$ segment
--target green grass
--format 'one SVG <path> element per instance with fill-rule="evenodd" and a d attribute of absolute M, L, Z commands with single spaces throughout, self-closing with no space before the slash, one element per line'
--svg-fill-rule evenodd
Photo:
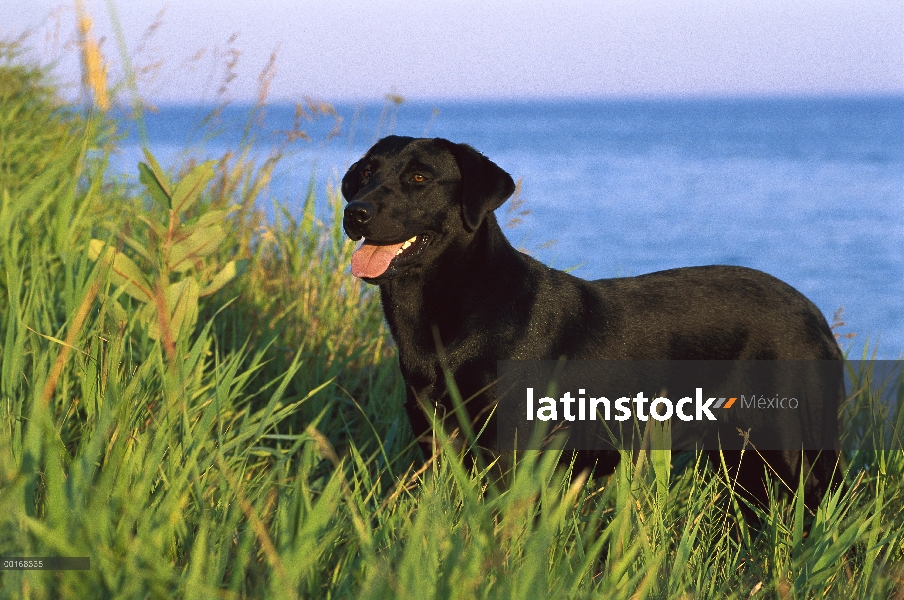
<path fill-rule="evenodd" d="M 213 165 L 178 164 L 168 173 L 149 162 L 140 186 L 128 185 L 106 171 L 106 158 L 116 145 L 113 127 L 103 116 L 61 107 L 42 72 L 8 52 L 0 69 L 0 556 L 91 556 L 91 571 L 0 571 L 0 597 L 7 598 L 849 598 L 904 598 L 904 454 L 900 448 L 847 456 L 846 485 L 811 514 L 793 494 L 777 494 L 754 531 L 741 518 L 730 478 L 697 457 L 658 452 L 622 461 L 615 475 L 592 479 L 557 467 L 557 455 L 524 454 L 503 488 L 447 451 L 421 471 L 401 405 L 405 393 L 376 294 L 346 272 L 353 246 L 341 233 L 338 193 L 327 192 L 334 218 L 321 224 L 311 187 L 300 215 L 278 208 L 276 221 L 266 224 L 256 208 L 279 153 L 259 165 L 250 161 L 246 146 Z M 845 423 L 862 423 L 876 408 L 865 391 L 853 400 Z M 211 182 L 191 192 L 181 182 Z"/>

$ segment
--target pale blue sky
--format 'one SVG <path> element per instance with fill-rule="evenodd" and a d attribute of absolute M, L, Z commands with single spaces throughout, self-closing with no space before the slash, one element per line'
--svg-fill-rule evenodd
<path fill-rule="evenodd" d="M 252 100 L 256 97 L 257 75 L 278 47 L 277 73 L 269 92 L 272 100 L 296 100 L 306 95 L 329 100 L 375 100 L 392 90 L 410 99 L 513 97 L 636 97 L 877 94 L 904 94 L 904 4 L 899 0 L 738 0 L 491 1 L 421 2 L 339 0 L 327 2 L 206 0 L 118 1 L 117 8 L 130 51 L 134 53 L 145 31 L 163 7 L 162 25 L 134 58 L 138 66 L 164 61 L 155 79 L 142 84 L 143 94 L 154 102 L 212 100 L 222 78 L 222 65 L 231 33 L 239 34 L 233 46 L 241 52 L 229 95 L 236 100 Z M 53 0 L 0 0 L 0 36 L 7 39 L 35 26 L 31 44 L 41 59 L 59 59 L 59 77 L 77 81 L 77 64 L 67 46 L 75 35 L 73 2 L 63 5 Z M 84 0 L 97 23 L 106 55 L 119 63 L 105 0 Z M 45 17 L 58 6 L 59 36 Z M 205 53 L 199 60 L 189 60 L 203 49 Z"/>

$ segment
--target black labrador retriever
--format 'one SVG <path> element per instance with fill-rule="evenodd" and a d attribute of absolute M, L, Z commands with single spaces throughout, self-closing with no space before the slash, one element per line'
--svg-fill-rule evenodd
<path fill-rule="evenodd" d="M 587 281 L 551 268 L 516 250 L 504 236 L 493 213 L 516 190 L 512 177 L 472 147 L 444 140 L 390 136 L 379 141 L 345 173 L 341 190 L 347 202 L 343 225 L 348 238 L 364 241 L 352 258 L 352 274 L 379 287 L 385 316 L 399 352 L 400 367 L 407 387 L 406 409 L 414 434 L 422 440 L 431 427 L 426 411 L 453 414 L 440 359 L 450 369 L 471 418 L 478 422 L 495 400 L 497 360 L 547 359 L 644 360 L 842 360 L 842 356 L 823 314 L 797 290 L 767 274 L 747 268 L 724 266 L 680 268 L 633 277 Z M 829 485 L 838 454 L 830 450 L 822 453 L 780 452 L 726 456 L 738 482 L 760 501 L 765 500 L 763 457 L 778 475 L 795 487 L 800 468 L 805 469 L 808 504 L 817 503 Z M 577 458 L 577 467 L 597 467 L 597 473 L 613 468 L 618 459 L 610 453 L 582 452 Z M 824 407 L 837 416 L 837 405 Z"/>

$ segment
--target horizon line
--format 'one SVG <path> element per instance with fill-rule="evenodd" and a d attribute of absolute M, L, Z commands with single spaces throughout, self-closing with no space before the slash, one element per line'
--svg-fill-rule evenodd
<path fill-rule="evenodd" d="M 352 96 L 332 98 L 324 96 L 304 95 L 297 99 L 281 98 L 268 99 L 262 104 L 266 106 L 283 105 L 292 105 L 310 100 L 316 103 L 322 102 L 340 105 L 352 105 L 381 104 L 398 100 L 397 104 L 501 104 L 610 102 L 618 103 L 677 102 L 736 102 L 777 101 L 904 101 L 904 90 L 893 92 L 851 92 L 795 93 L 720 94 L 656 95 L 572 95 L 554 96 L 546 95 L 524 96 L 420 96 L 409 97 L 394 92 L 375 97 Z M 258 100 L 248 99 L 213 100 L 207 99 L 142 99 L 146 109 L 151 108 L 179 106 L 220 106 L 224 105 L 251 106 L 258 104 Z M 117 102 L 113 107 L 121 109 L 131 109 L 131 103 Z"/>

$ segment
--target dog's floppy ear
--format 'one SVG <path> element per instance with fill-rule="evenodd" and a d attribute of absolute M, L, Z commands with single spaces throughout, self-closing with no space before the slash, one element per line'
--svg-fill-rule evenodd
<path fill-rule="evenodd" d="M 468 145 L 450 143 L 452 153 L 456 159 L 461 175 L 460 187 L 462 215 L 466 228 L 470 231 L 476 230 L 487 215 L 506 201 L 515 192 L 515 183 L 510 175 L 476 150 Z"/>
<path fill-rule="evenodd" d="M 360 186 L 360 179 L 357 173 L 357 168 L 360 161 L 351 165 L 342 179 L 341 187 L 341 191 L 346 201 L 350 201 L 358 193 Z"/>

